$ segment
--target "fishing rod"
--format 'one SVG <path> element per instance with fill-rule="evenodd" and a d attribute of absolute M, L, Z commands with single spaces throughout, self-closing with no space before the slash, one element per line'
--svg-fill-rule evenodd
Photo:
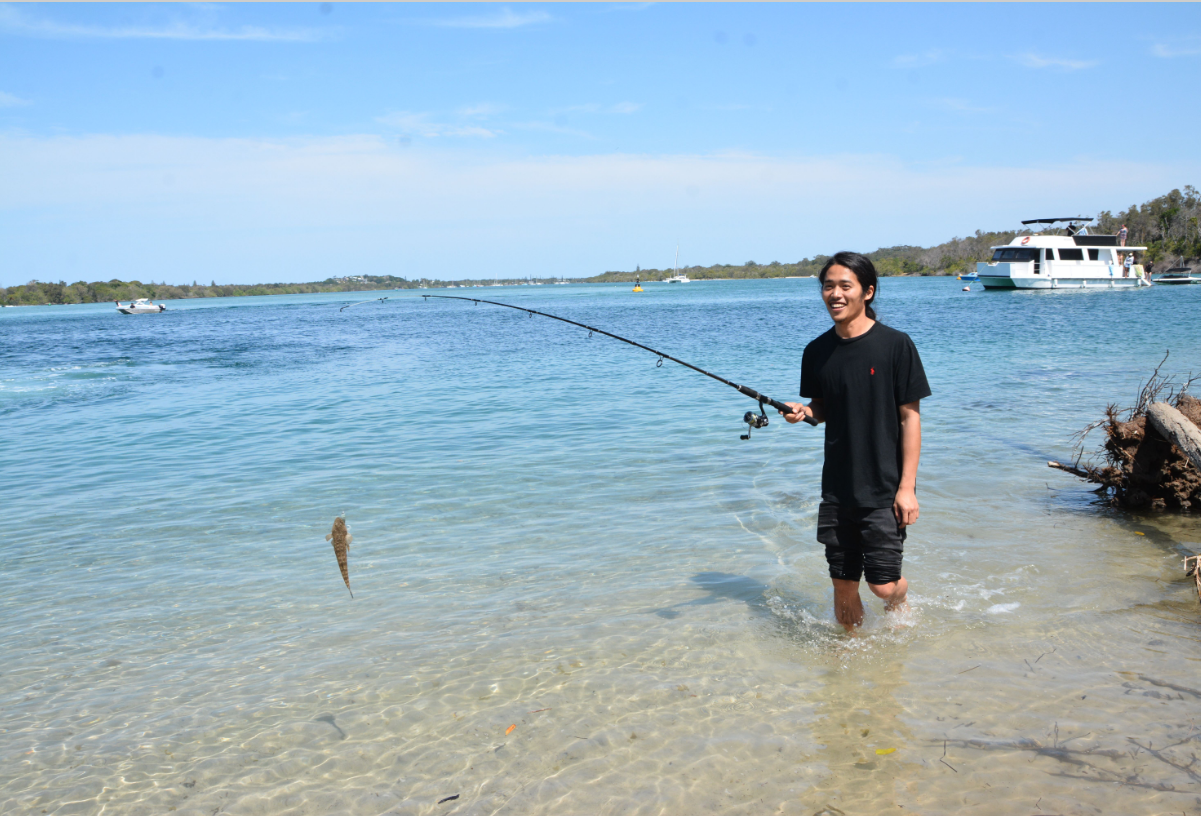
<path fill-rule="evenodd" d="M 731 387 L 743 394 L 759 402 L 759 415 L 747 410 L 743 418 L 748 427 L 747 433 L 739 437 L 743 440 L 749 440 L 752 429 L 765 427 L 770 423 L 763 406 L 768 405 L 787 414 L 792 413 L 793 409 L 785 403 L 771 398 L 747 386 L 738 384 L 689 363 L 640 343 L 588 325 L 547 313 L 527 308 L 499 302 L 458 296 L 421 295 L 424 298 L 455 299 L 504 307 L 528 313 L 531 319 L 535 314 L 589 330 L 589 337 L 595 332 L 650 352 L 658 356 L 657 367 L 661 367 L 664 359 L 674 362 Z M 808 416 L 803 419 L 808 424 L 817 426 L 816 420 Z"/>
<path fill-rule="evenodd" d="M 365 303 L 380 301 L 380 302 L 385 301 L 389 298 L 387 297 L 383 297 L 379 298 L 375 298 L 370 300 L 349 304 L 344 306 L 339 309 L 339 313 L 343 311 L 354 306 L 361 305 Z"/>

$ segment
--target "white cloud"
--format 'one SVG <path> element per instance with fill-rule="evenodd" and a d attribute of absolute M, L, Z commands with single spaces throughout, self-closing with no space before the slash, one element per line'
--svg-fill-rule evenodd
<path fill-rule="evenodd" d="M 569 135 L 587 139 L 596 139 L 595 135 L 583 130 L 555 123 L 535 120 L 536 121 L 515 122 L 510 125 L 513 129 L 520 130 L 533 131 Z"/>
<path fill-rule="evenodd" d="M 498 114 L 504 111 L 505 107 L 501 105 L 490 103 L 482 103 L 478 105 L 462 107 L 455 112 L 461 116 L 471 118 L 487 118 Z"/>
<path fill-rule="evenodd" d="M 944 52 L 938 49 L 932 49 L 916 54 L 905 54 L 894 57 L 893 64 L 898 67 L 910 68 L 923 67 L 935 64 L 942 61 L 945 57 Z"/>
<path fill-rule="evenodd" d="M 381 123 L 398 130 L 407 135 L 415 135 L 427 138 L 433 138 L 446 136 L 455 137 L 477 137 L 492 138 L 501 132 L 476 125 L 435 121 L 430 113 L 401 112 L 389 113 L 376 119 Z"/>
<path fill-rule="evenodd" d="M 1055 68 L 1072 71 L 1094 67 L 1100 63 L 1096 61 L 1077 60 L 1065 58 L 1045 57 L 1031 53 L 1013 55 L 1012 59 L 1026 67 L 1038 69 L 1049 68 Z"/>
<path fill-rule="evenodd" d="M 550 15 L 542 11 L 515 12 L 507 7 L 503 7 L 499 12 L 486 15 L 470 16 L 424 20 L 426 24 L 443 27 L 458 28 L 497 29 L 509 29 L 548 22 L 552 19 Z"/>
<path fill-rule="evenodd" d="M 930 100 L 929 104 L 934 107 L 962 113 L 990 113 L 996 110 L 994 107 L 980 106 L 960 98 L 939 98 Z"/>
<path fill-rule="evenodd" d="M 1152 47 L 1151 52 L 1154 56 L 1162 58 L 1172 58 L 1186 56 L 1194 56 L 1201 55 L 1201 43 L 1194 42 L 1189 45 L 1171 45 L 1159 43 Z"/>
<path fill-rule="evenodd" d="M 944 164 L 912 165 L 888 155 L 795 156 L 739 153 L 663 155 L 610 154 L 516 158 L 482 150 L 402 149 L 378 136 L 268 140 L 142 136 L 32 137 L 0 134 L 0 244 L 6 248 L 0 286 L 38 279 L 147 279 L 170 267 L 180 280 L 209 276 L 214 268 L 230 280 L 321 280 L 335 268 L 413 276 L 461 276 L 464 268 L 486 275 L 584 275 L 643 263 L 678 237 L 698 262 L 740 262 L 746 258 L 789 260 L 838 249 L 933 243 L 980 228 L 1000 228 L 1029 216 L 1029 189 L 1039 189 L 1044 208 L 1111 209 L 1151 197 L 1201 171 L 1201 166 L 1092 159 L 1050 161 L 1036 166 Z"/>
<path fill-rule="evenodd" d="M 118 26 L 101 26 L 64 23 L 43 17 L 34 17 L 10 5 L 0 5 L 0 30 L 11 34 L 54 39 L 157 39 L 211 41 L 314 41 L 320 38 L 320 33 L 312 30 L 296 29 L 292 30 L 270 29 L 254 26 L 243 26 L 236 29 L 221 29 L 178 19 L 159 26 L 122 25 Z"/>
<path fill-rule="evenodd" d="M 567 113 L 610 114 L 628 115 L 636 112 L 642 108 L 642 104 L 627 101 L 609 105 L 604 105 L 597 103 L 587 103 L 558 108 L 551 111 L 552 115 Z"/>
<path fill-rule="evenodd" d="M 8 92 L 0 91 L 0 108 L 24 106 L 32 103 Z"/>
<path fill-rule="evenodd" d="M 771 107 L 760 105 L 754 105 L 739 103 L 704 103 L 697 105 L 697 109 L 705 111 L 720 112 L 730 112 L 754 110 L 757 111 L 770 111 Z"/>

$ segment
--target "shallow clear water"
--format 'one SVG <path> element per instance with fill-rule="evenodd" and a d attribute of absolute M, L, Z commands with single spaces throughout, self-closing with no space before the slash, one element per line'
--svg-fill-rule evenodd
<path fill-rule="evenodd" d="M 1201 286 L 1124 292 L 964 293 L 948 279 L 885 279 L 880 300 L 883 320 L 915 337 L 935 394 L 923 404 L 922 517 L 906 544 L 914 610 L 907 621 L 889 621 L 872 602 L 863 636 L 849 640 L 833 622 L 824 558 L 814 539 L 822 432 L 777 421 L 742 443 L 740 415 L 754 404 L 727 388 L 641 351 L 540 317 L 404 292 L 339 313 L 353 294 L 177 302 L 163 315 L 122 317 L 108 305 L 0 310 L 0 485 L 5 519 L 0 596 L 0 812 L 159 814 L 825 813 L 1180 813 L 1200 806 L 1201 611 L 1179 561 L 1201 547 L 1198 518 L 1137 517 L 1107 509 L 1084 485 L 1044 464 L 1070 455 L 1070 435 L 1116 401 L 1126 405 L 1169 347 L 1169 371 L 1201 371 Z M 527 305 L 623 334 L 781 398 L 795 393 L 803 345 L 828 325 L 812 279 L 655 285 L 639 296 L 622 286 L 488 288 L 461 293 Z M 324 536 L 342 511 L 352 531 L 350 599 Z"/>

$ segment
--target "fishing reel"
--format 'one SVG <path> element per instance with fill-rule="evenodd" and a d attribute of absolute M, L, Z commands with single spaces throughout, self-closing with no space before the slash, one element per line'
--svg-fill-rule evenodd
<path fill-rule="evenodd" d="M 766 427 L 769 423 L 769 419 L 765 412 L 762 401 L 760 401 L 760 413 L 757 414 L 753 411 L 748 411 L 744 414 L 743 421 L 748 425 L 748 430 L 746 434 L 740 436 L 740 440 L 750 440 L 753 429 Z"/>

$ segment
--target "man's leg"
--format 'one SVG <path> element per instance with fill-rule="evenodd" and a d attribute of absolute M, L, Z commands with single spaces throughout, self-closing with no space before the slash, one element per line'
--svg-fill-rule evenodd
<path fill-rule="evenodd" d="M 862 543 L 858 527 L 853 518 L 853 512 L 842 510 L 834 503 L 822 502 L 819 506 L 817 540 L 825 546 L 825 553 L 834 590 L 834 611 L 837 620 L 850 632 L 862 623 L 864 612 L 859 593 L 859 583 L 863 572 Z"/>
<path fill-rule="evenodd" d="M 849 633 L 862 624 L 864 612 L 859 592 L 859 580 L 847 580 L 832 578 L 834 593 L 834 609 L 836 618 Z"/>
<path fill-rule="evenodd" d="M 905 610 L 908 584 L 901 573 L 904 541 L 906 537 L 906 530 L 898 525 L 891 508 L 872 510 L 864 520 L 863 533 L 865 543 L 864 550 L 864 572 L 871 592 L 885 602 L 885 611 Z"/>
<path fill-rule="evenodd" d="M 908 584 L 906 578 L 902 577 L 896 581 L 884 584 L 868 584 L 870 590 L 885 602 L 885 611 L 891 611 L 897 609 L 904 610 L 907 606 L 906 601 Z"/>

